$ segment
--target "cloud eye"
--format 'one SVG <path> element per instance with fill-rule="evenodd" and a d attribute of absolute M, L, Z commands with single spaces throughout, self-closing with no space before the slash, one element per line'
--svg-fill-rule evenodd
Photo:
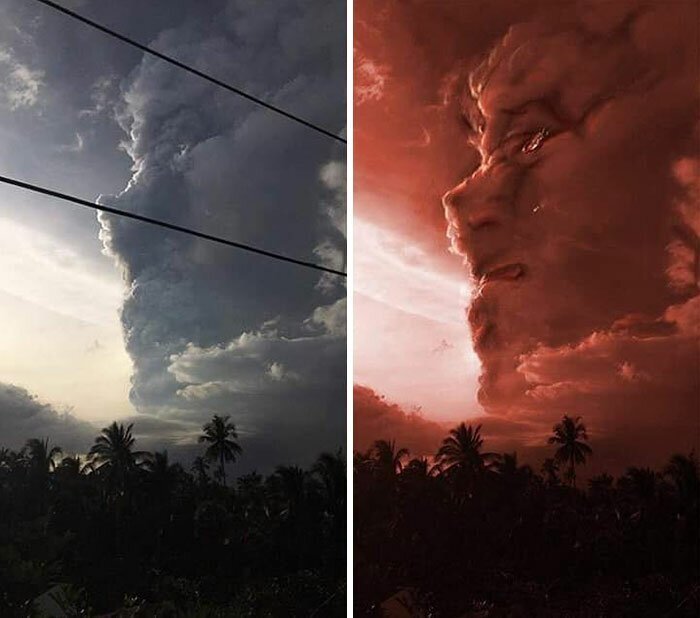
<path fill-rule="evenodd" d="M 544 142 L 549 136 L 549 129 L 543 128 L 538 131 L 529 135 L 522 145 L 521 150 L 522 153 L 529 154 L 539 150 Z"/>

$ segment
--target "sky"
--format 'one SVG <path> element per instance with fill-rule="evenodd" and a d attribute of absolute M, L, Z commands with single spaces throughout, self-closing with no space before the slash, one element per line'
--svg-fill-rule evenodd
<path fill-rule="evenodd" d="M 0 432 L 8 446 L 17 447 L 39 432 L 70 450 L 85 451 L 100 428 L 112 420 L 131 422 L 142 447 L 168 449 L 172 457 L 187 459 L 199 450 L 194 442 L 201 425 L 214 414 L 229 414 L 238 427 L 244 453 L 239 470 L 268 470 L 278 463 L 309 463 L 323 450 L 336 450 L 345 444 L 345 283 L 341 279 L 66 204 L 6 187 L 0 187 Z M 0 6 L 0 163 L 2 174 L 91 200 L 340 269 L 345 269 L 345 147 L 92 30 L 34 2 L 8 0 Z M 341 135 L 345 129 L 345 2 L 325 3 L 322 9 L 303 0 L 291 0 L 264 7 L 243 0 L 124 2 L 72 1 L 64 5 L 131 37 L 257 95 Z"/>
<path fill-rule="evenodd" d="M 429 454 L 440 442 L 435 426 L 453 427 L 462 400 L 461 420 L 483 424 L 489 449 L 518 451 L 534 464 L 546 454 L 546 437 L 563 414 L 584 417 L 596 454 L 589 471 L 618 471 L 628 465 L 659 465 L 674 452 L 688 452 L 700 444 L 700 359 L 698 355 L 698 199 L 699 167 L 697 6 L 694 2 L 651 3 L 642 1 L 550 3 L 509 1 L 436 4 L 419 1 L 355 4 L 355 247 L 371 246 L 383 265 L 372 268 L 357 257 L 355 340 L 356 376 L 355 441 L 360 446 L 397 435 L 413 441 L 415 454 Z"/>

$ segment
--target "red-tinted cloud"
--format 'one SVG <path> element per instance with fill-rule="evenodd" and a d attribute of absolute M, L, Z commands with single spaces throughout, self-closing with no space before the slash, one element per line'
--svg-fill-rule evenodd
<path fill-rule="evenodd" d="M 394 440 L 399 447 L 408 448 L 412 456 L 430 455 L 435 453 L 447 431 L 442 425 L 425 419 L 418 414 L 404 411 L 397 405 L 387 401 L 370 388 L 355 384 L 354 391 L 354 450 L 362 452 L 367 451 L 377 439 Z"/>
<path fill-rule="evenodd" d="M 445 201 L 452 247 L 469 265 L 460 276 L 475 283 L 469 318 L 482 364 L 482 401 L 491 418 L 501 417 L 499 440 L 536 445 L 562 413 L 583 415 L 599 445 L 599 459 L 622 465 L 621 452 L 635 463 L 654 463 L 673 450 L 687 450 L 698 444 L 700 385 L 697 326 L 698 210 L 698 48 L 696 7 L 691 3 L 651 3 L 634 0 L 615 2 L 545 3 L 508 1 L 476 3 L 387 2 L 379 13 L 370 2 L 356 5 L 356 78 L 366 94 L 356 99 L 356 195 L 367 190 L 393 196 L 379 213 L 356 201 L 356 214 L 400 231 L 433 257 L 433 267 L 454 276 L 460 260 L 447 255 L 441 195 L 452 188 Z"/>

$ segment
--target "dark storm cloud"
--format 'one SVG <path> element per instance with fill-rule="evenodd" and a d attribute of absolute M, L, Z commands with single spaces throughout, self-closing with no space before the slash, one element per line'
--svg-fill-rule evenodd
<path fill-rule="evenodd" d="M 242 466 L 260 468 L 262 452 L 297 461 L 311 460 L 321 449 L 334 449 L 344 443 L 345 371 L 344 284 L 299 268 L 101 215 L 102 236 L 106 249 L 122 267 L 129 292 L 121 312 L 126 346 L 134 364 L 132 401 L 141 413 L 197 428 L 212 413 L 228 414 L 246 430 L 241 439 L 246 453 Z M 105 203 L 305 259 L 315 259 L 344 267 L 344 151 L 329 140 L 147 57 L 123 85 L 118 121 L 129 136 L 124 145 L 133 161 L 134 174 L 123 194 L 102 198 Z M 230 2 L 218 12 L 207 11 L 206 27 L 194 21 L 160 34 L 153 46 L 339 133 L 344 128 L 345 33 L 344 3 L 317 4 L 292 1 L 267 5 Z M 281 446 L 291 435 L 297 435 L 288 446 Z"/>
<path fill-rule="evenodd" d="M 76 418 L 68 411 L 58 411 L 50 405 L 42 402 L 23 388 L 12 384 L 0 383 L 0 436 L 2 436 L 2 446 L 15 449 L 21 448 L 28 439 L 49 437 L 52 443 L 60 445 L 67 452 L 84 452 L 88 448 L 97 432 L 95 426 Z"/>
<path fill-rule="evenodd" d="M 439 423 L 433 422 L 404 410 L 396 404 L 389 402 L 370 388 L 355 384 L 353 393 L 354 405 L 354 436 L 353 449 L 362 452 L 367 451 L 378 440 L 395 441 L 398 448 L 408 448 L 412 456 L 417 457 L 432 455 L 436 452 L 442 440 L 447 434 L 447 429 Z"/>

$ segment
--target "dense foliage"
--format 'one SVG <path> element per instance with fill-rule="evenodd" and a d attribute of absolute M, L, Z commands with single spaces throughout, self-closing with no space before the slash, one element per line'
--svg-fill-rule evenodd
<path fill-rule="evenodd" d="M 619 617 L 700 616 L 699 511 L 700 476 L 696 456 L 674 455 L 662 471 L 631 467 L 618 479 L 606 474 L 590 478 L 585 488 L 576 482 L 576 468 L 593 455 L 582 419 L 566 417 L 555 426 L 549 442 L 553 447 L 552 458 L 544 462 L 540 473 L 518 462 L 516 454 L 483 453 L 479 427 L 461 425 L 450 432 L 434 459 L 409 459 L 409 453 L 382 439 L 369 452 L 354 454 L 354 602 L 356 615 L 384 615 L 399 608 L 416 617 Z"/>
<path fill-rule="evenodd" d="M 169 460 L 167 452 L 151 453 L 136 451 L 132 428 L 114 423 L 101 432 L 85 460 L 63 454 L 47 440 L 30 439 L 20 452 L 0 448 L 0 615 L 11 617 L 43 616 L 59 610 L 68 616 L 322 616 L 345 615 L 345 560 L 346 480 L 345 461 L 341 454 L 322 454 L 310 470 L 281 465 L 267 479 L 256 473 L 239 476 L 232 487 L 225 484 L 225 463 L 234 461 L 241 451 L 234 426 L 227 418 L 215 417 L 203 429 L 204 456 L 196 458 L 189 472 Z"/>

